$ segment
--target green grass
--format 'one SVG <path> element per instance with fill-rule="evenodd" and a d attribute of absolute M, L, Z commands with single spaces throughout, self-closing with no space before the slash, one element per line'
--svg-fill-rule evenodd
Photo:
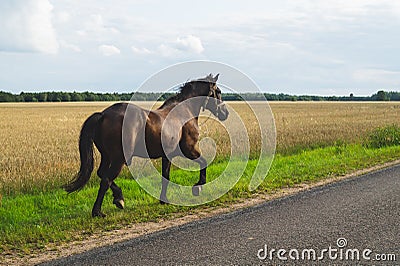
<path fill-rule="evenodd" d="M 393 146 L 400 145 L 400 126 L 394 124 L 392 125 L 387 126 L 383 127 L 380 127 L 372 131 L 369 135 L 366 142 L 366 146 L 372 147 L 375 148 L 379 148 L 389 146 Z"/>
<path fill-rule="evenodd" d="M 174 216 L 184 215 L 196 208 L 203 208 L 228 204 L 246 198 L 251 197 L 253 193 L 267 193 L 281 188 L 293 186 L 300 183 L 317 181 L 324 178 L 343 175 L 357 170 L 400 158 L 400 146 L 395 146 L 379 148 L 369 148 L 362 145 L 348 145 L 338 142 L 335 146 L 320 148 L 291 155 L 277 155 L 265 180 L 257 190 L 251 193 L 248 189 L 249 180 L 256 165 L 256 160 L 249 161 L 243 176 L 233 189 L 219 199 L 205 205 L 196 207 L 182 207 L 171 205 L 160 205 L 158 201 L 145 192 L 130 176 L 126 170 L 115 182 L 122 187 L 127 207 L 123 210 L 116 209 L 112 202 L 111 192 L 107 193 L 103 206 L 103 210 L 108 216 L 103 219 L 94 219 L 90 217 L 92 205 L 95 199 L 98 187 L 98 183 L 96 179 L 81 191 L 69 195 L 60 189 L 47 192 L 26 194 L 4 195 L 0 204 L 0 253 L 18 253 L 27 254 L 42 248 L 47 244 L 72 241 L 82 239 L 93 233 L 120 228 L 125 225 L 158 220 Z M 190 172 L 174 169 L 171 173 L 173 181 L 180 183 L 193 184 L 198 177 L 198 172 Z M 211 165 L 208 169 L 208 174 L 211 179 L 216 176 L 226 168 L 226 162 L 219 162 Z"/>

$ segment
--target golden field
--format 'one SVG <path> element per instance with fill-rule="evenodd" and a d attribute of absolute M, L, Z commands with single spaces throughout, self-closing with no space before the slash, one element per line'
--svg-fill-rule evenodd
<path fill-rule="evenodd" d="M 53 187 L 71 179 L 79 167 L 78 141 L 80 128 L 85 119 L 95 111 L 100 111 L 113 103 L 107 102 L 96 103 L 81 102 L 77 103 L 0 103 L 0 194 L 8 194 L 14 191 L 30 191 L 32 187 Z M 378 127 L 393 124 L 400 124 L 400 103 L 392 102 L 271 102 L 270 105 L 275 119 L 277 142 L 277 153 L 288 153 L 305 148 L 330 145 L 337 141 L 352 143 L 360 142 L 370 131 Z M 205 121 L 203 117 L 200 121 L 202 137 L 208 136 L 214 139 L 217 145 L 217 155 L 222 156 L 227 156 L 231 153 L 229 140 L 222 126 L 212 119 Z M 256 150 L 260 141 L 255 119 L 246 105 L 240 102 L 228 102 L 229 105 L 239 113 L 249 131 L 249 136 L 253 151 Z M 149 103 L 141 102 L 140 106 L 149 107 Z"/>

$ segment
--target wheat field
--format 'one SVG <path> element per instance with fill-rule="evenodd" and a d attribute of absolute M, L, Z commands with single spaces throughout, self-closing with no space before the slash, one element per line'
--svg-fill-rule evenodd
<path fill-rule="evenodd" d="M 71 178 L 79 168 L 78 138 L 81 125 L 88 116 L 94 112 L 102 110 L 113 103 L 107 102 L 80 102 L 76 103 L 0 103 L 0 194 L 11 194 L 15 192 L 27 192 L 37 189 L 52 188 L 58 186 Z M 287 154 L 303 149 L 331 145 L 338 141 L 348 143 L 360 143 L 371 130 L 381 126 L 392 124 L 400 125 L 400 103 L 392 102 L 271 102 L 270 106 L 275 119 L 277 152 Z M 210 137 L 214 139 L 217 145 L 217 155 L 221 157 L 230 156 L 230 143 L 224 128 L 216 120 L 200 118 L 201 137 Z M 255 124 L 255 118 L 243 102 L 228 102 L 229 106 L 239 113 L 248 130 L 252 152 L 256 154 L 260 141 L 260 135 Z M 149 103 L 139 101 L 140 106 L 149 108 Z"/>

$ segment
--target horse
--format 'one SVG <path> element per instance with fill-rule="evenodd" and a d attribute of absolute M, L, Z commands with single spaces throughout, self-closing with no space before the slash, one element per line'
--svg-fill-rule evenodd
<path fill-rule="evenodd" d="M 179 92 L 166 100 L 157 110 L 147 110 L 131 103 L 120 102 L 113 105 L 100 112 L 95 113 L 88 117 L 82 126 L 79 138 L 80 166 L 79 171 L 69 183 L 62 187 L 70 194 L 83 188 L 90 178 L 94 168 L 93 143 L 101 154 L 101 161 L 97 173 L 101 180 L 96 200 L 92 210 L 92 217 L 103 217 L 107 216 L 100 210 L 106 191 L 111 188 L 113 195 L 113 203 L 120 209 L 124 209 L 124 198 L 121 188 L 116 185 L 114 181 L 118 176 L 124 165 L 130 165 L 133 156 L 153 159 L 162 158 L 162 179 L 160 199 L 161 204 L 169 203 L 166 195 L 172 158 L 182 156 L 194 161 L 200 165 L 200 179 L 192 188 L 192 196 L 198 196 L 202 187 L 206 182 L 206 176 L 207 162 L 201 154 L 198 144 L 199 138 L 199 129 L 198 118 L 201 111 L 208 110 L 222 122 L 228 118 L 229 112 L 222 98 L 220 89 L 216 84 L 219 74 L 214 77 L 210 74 L 204 78 L 188 81 L 179 88 Z M 169 139 L 163 140 L 163 136 L 173 136 Z M 174 108 L 180 108 L 179 112 L 173 112 Z M 174 136 L 178 136 L 177 140 L 172 140 Z M 168 147 L 168 152 L 165 151 L 164 146 Z"/>

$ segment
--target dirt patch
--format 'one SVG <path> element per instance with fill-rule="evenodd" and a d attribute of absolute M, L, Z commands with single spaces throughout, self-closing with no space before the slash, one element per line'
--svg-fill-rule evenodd
<path fill-rule="evenodd" d="M 398 164 L 400 163 L 400 159 L 392 162 L 361 170 L 356 171 L 348 175 L 330 178 L 311 183 L 303 183 L 290 188 L 284 188 L 274 192 L 256 194 L 252 197 L 236 203 L 221 207 L 213 207 L 194 210 L 190 213 L 177 213 L 174 217 L 156 222 L 152 222 L 135 224 L 116 230 L 95 234 L 81 241 L 71 242 L 59 245 L 53 244 L 48 245 L 45 249 L 39 253 L 21 257 L 8 255 L 4 257 L 0 263 L 6 265 L 34 265 L 43 262 L 84 252 L 99 247 L 110 245 L 140 236 L 205 218 L 260 204 L 268 201 L 290 195 L 313 188 L 364 174 Z"/>

